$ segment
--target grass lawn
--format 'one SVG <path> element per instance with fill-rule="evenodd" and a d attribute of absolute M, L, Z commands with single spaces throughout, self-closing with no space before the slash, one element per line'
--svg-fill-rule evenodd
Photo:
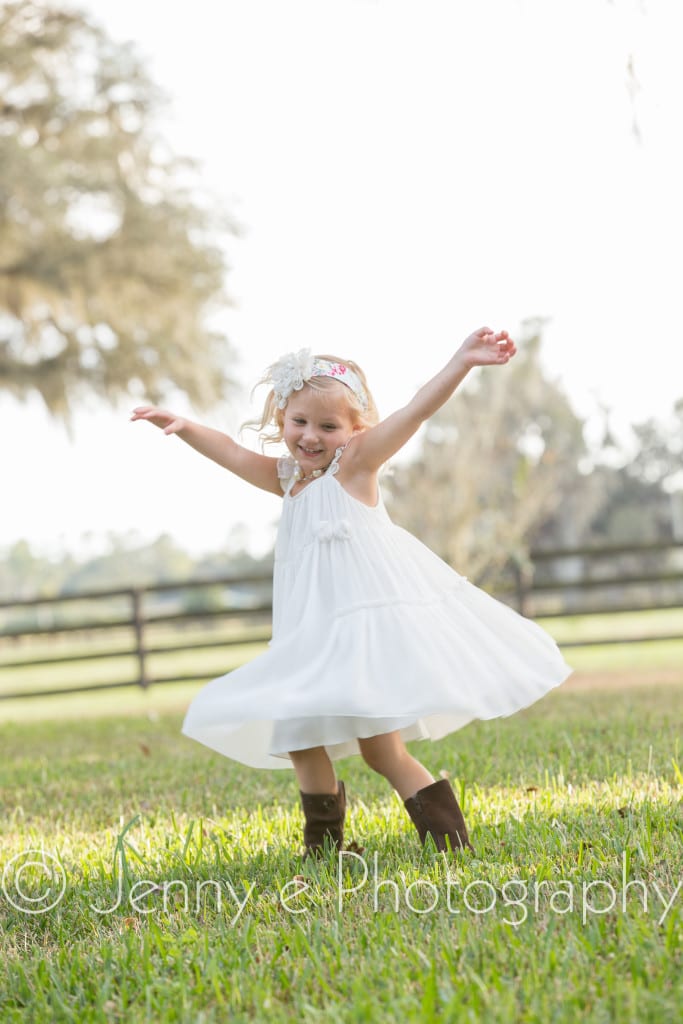
<path fill-rule="evenodd" d="M 683 987 L 683 672 L 673 664 L 644 673 L 634 664 L 584 672 L 532 708 L 506 720 L 474 724 L 440 742 L 410 745 L 436 776 L 446 771 L 462 800 L 476 852 L 450 864 L 432 850 L 423 851 L 398 797 L 356 757 L 337 763 L 349 795 L 348 836 L 365 847 L 362 857 L 303 864 L 299 855 L 302 820 L 292 771 L 255 772 L 211 753 L 179 735 L 181 713 L 192 688 L 168 687 L 154 694 L 123 691 L 25 703 L 25 715 L 6 707 L 0 730 L 2 774 L 0 1019 L 4 1022 L 383 1021 L 576 1022 L 665 1022 L 680 1018 Z"/>

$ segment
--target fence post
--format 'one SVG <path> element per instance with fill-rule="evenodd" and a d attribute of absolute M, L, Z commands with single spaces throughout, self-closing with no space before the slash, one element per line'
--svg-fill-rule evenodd
<path fill-rule="evenodd" d="M 136 589 L 131 590 L 132 608 L 132 615 L 135 638 L 135 652 L 137 656 L 139 667 L 139 678 L 136 684 L 146 689 L 149 685 L 146 670 L 146 653 L 144 645 L 144 619 L 142 607 L 143 591 Z"/>
<path fill-rule="evenodd" d="M 517 610 L 521 616 L 526 614 L 527 594 L 526 575 L 519 561 L 515 560 L 512 565 L 515 584 Z"/>

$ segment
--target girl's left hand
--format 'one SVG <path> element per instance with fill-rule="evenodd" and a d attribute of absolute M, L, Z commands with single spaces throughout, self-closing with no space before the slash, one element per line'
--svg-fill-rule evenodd
<path fill-rule="evenodd" d="M 506 331 L 493 332 L 489 327 L 482 327 L 468 337 L 462 345 L 460 350 L 467 367 L 505 364 L 514 356 L 517 350 L 515 344 Z"/>

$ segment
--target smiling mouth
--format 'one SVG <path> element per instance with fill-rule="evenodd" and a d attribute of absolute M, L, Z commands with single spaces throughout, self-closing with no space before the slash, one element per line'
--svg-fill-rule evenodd
<path fill-rule="evenodd" d="M 310 456 L 314 456 L 322 453 L 322 450 L 314 450 L 308 449 L 302 446 L 299 446 L 300 450 L 305 454 Z"/>

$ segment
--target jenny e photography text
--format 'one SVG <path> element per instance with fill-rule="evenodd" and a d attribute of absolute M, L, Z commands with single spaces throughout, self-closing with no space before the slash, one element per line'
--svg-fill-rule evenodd
<path fill-rule="evenodd" d="M 240 878 L 166 879 L 133 878 L 118 850 L 110 884 L 92 889 L 70 877 L 59 856 L 41 848 L 31 848 L 18 853 L 3 865 L 0 900 L 21 914 L 33 916 L 53 912 L 68 898 L 76 897 L 94 918 L 117 914 L 144 917 L 182 912 L 202 917 L 208 913 L 221 915 L 234 927 L 246 916 L 257 915 L 264 902 L 277 903 L 284 912 L 298 918 L 332 906 L 341 914 L 351 915 L 360 906 L 375 913 L 427 915 L 438 912 L 454 917 L 492 915 L 516 928 L 533 916 L 578 917 L 583 924 L 610 913 L 650 915 L 661 926 L 683 899 L 683 880 L 667 884 L 628 877 L 627 852 L 623 853 L 619 881 L 596 878 L 540 880 L 515 876 L 495 883 L 483 878 L 463 880 L 444 857 L 444 878 L 422 877 L 407 879 L 403 873 L 386 874 L 377 852 L 367 858 L 353 851 L 340 851 L 336 856 L 335 872 L 324 885 L 298 874 L 287 881 L 263 885 Z"/>

